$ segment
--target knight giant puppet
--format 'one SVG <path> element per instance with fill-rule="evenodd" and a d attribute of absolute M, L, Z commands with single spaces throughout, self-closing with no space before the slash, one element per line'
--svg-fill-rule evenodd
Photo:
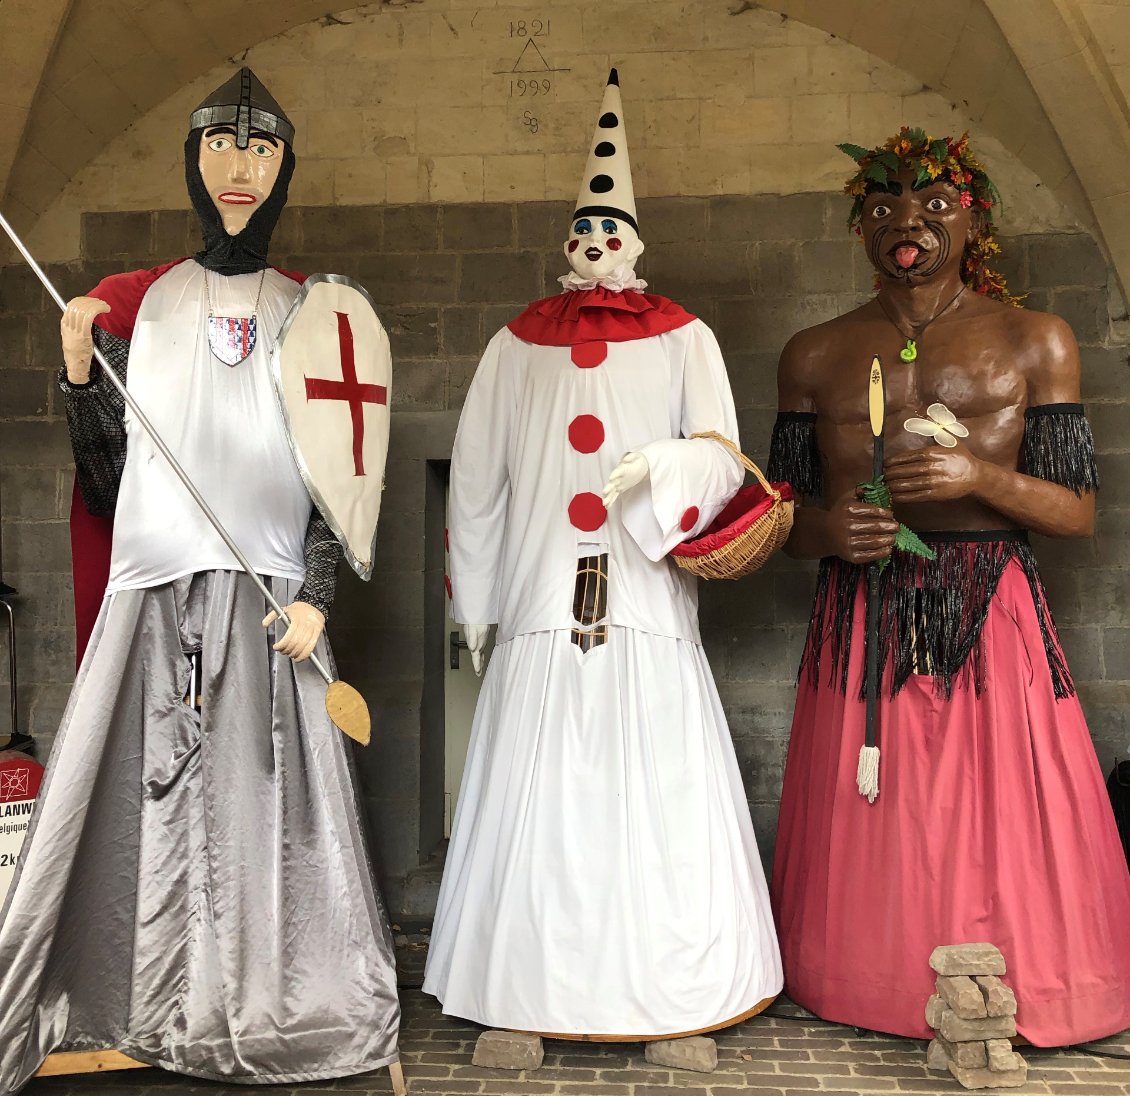
<path fill-rule="evenodd" d="M 718 1028 L 756 1011 L 780 991 L 782 974 L 766 888 L 732 743 L 699 635 L 695 581 L 666 558 L 673 546 L 704 529 L 741 485 L 743 469 L 722 445 L 690 435 L 713 430 L 737 441 L 735 409 L 720 351 L 710 328 L 668 299 L 646 293 L 633 268 L 641 251 L 616 71 L 609 81 L 565 252 L 571 269 L 561 294 L 535 302 L 490 340 L 468 394 L 454 448 L 450 506 L 452 608 L 479 663 L 490 624 L 497 641 L 480 698 L 438 906 L 425 983 L 447 1012 L 495 1027 L 561 1035 L 652 1039 Z"/>
<path fill-rule="evenodd" d="M 253 73 L 245 67 L 193 112 L 185 148 L 186 177 L 206 246 L 194 257 L 106 279 L 67 307 L 62 323 L 65 366 L 60 378 L 81 490 L 74 521 L 80 627 L 86 581 L 97 615 L 55 746 L 16 882 L 0 921 L 0 1093 L 18 1089 L 53 1049 L 117 1049 L 143 1062 L 196 1076 L 239 1082 L 296 1082 L 365 1072 L 395 1060 L 399 1017 L 390 933 L 367 859 L 346 741 L 325 715 L 323 681 L 302 661 L 315 649 L 328 658 L 321 630 L 333 599 L 340 546 L 311 500 L 290 450 L 268 369 L 270 353 L 303 279 L 268 266 L 265 255 L 294 168 L 293 125 Z M 92 340 L 119 374 L 290 617 L 291 628 L 264 634 L 265 601 L 99 371 L 91 368 Z M 99 572 L 100 520 L 113 516 L 112 551 Z"/>

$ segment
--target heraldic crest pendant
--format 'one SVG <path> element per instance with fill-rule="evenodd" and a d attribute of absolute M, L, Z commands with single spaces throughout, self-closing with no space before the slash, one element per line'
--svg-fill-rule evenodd
<path fill-rule="evenodd" d="M 247 317 L 216 316 L 213 309 L 207 271 L 205 271 L 205 288 L 208 307 L 207 332 L 210 350 L 214 356 L 229 367 L 233 367 L 244 361 L 254 350 L 257 337 L 257 316 L 266 271 L 265 267 L 261 274 L 252 315 Z"/>
<path fill-rule="evenodd" d="M 249 356 L 255 347 L 257 334 L 257 317 L 230 317 L 209 315 L 207 324 L 209 345 L 213 355 L 229 367 L 233 367 L 239 364 Z"/>

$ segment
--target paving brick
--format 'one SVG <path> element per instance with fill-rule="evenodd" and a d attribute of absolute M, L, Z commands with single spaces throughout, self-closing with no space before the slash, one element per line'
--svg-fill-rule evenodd
<path fill-rule="evenodd" d="M 972 979 L 965 975 L 941 976 L 936 979 L 937 991 L 959 1018 L 966 1020 L 975 1020 L 987 1017 L 985 1000 L 979 987 Z"/>
<path fill-rule="evenodd" d="M 711 1073 L 717 1068 L 718 1062 L 717 1046 L 713 1039 L 705 1036 L 695 1036 L 668 1040 L 660 1040 L 647 1043 L 645 1050 L 645 1059 L 652 1064 L 701 1073 Z"/>
<path fill-rule="evenodd" d="M 929 961 L 931 968 L 941 976 L 969 975 L 1000 975 L 1005 973 L 1005 964 L 1004 957 L 994 945 L 987 943 L 971 943 L 965 944 L 938 946 L 931 954 Z"/>
<path fill-rule="evenodd" d="M 545 1052 L 537 1035 L 524 1035 L 519 1032 L 483 1032 L 475 1045 L 475 1054 L 471 1061 L 471 1065 L 480 1065 L 492 1069 L 537 1069 L 545 1057 Z"/>
<path fill-rule="evenodd" d="M 301 209 L 301 231 L 304 250 L 325 252 L 372 253 L 381 251 L 382 220 L 383 212 L 380 206 L 357 205 L 314 208 L 309 207 Z"/>

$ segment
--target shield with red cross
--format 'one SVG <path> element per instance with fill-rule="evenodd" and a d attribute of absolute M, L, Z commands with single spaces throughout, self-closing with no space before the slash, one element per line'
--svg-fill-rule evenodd
<path fill-rule="evenodd" d="M 306 280 L 284 324 L 271 358 L 275 387 L 298 468 L 314 502 L 344 548 L 347 561 L 364 580 L 371 576 L 375 536 L 379 514 L 390 428 L 391 358 L 388 338 L 367 291 L 354 280 L 341 275 L 315 274 Z"/>

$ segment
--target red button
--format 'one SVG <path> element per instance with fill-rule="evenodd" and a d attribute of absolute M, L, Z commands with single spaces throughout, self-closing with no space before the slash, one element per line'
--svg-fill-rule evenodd
<path fill-rule="evenodd" d="M 571 423 L 568 430 L 569 439 L 573 448 L 580 453 L 592 453 L 598 451 L 605 439 L 605 429 L 600 419 L 592 415 L 579 415 Z"/>
<path fill-rule="evenodd" d="M 608 351 L 607 343 L 603 341 L 597 341 L 574 345 L 570 349 L 571 360 L 578 368 L 592 368 L 598 366 L 606 359 Z"/>
<path fill-rule="evenodd" d="M 572 525 L 579 530 L 586 532 L 592 532 L 601 527 L 606 520 L 607 512 L 599 495 L 589 492 L 576 494 L 569 504 L 568 513 Z"/>
<path fill-rule="evenodd" d="M 685 510 L 681 518 L 680 523 L 681 528 L 684 532 L 688 532 L 695 527 L 699 519 L 700 513 L 699 507 L 691 506 Z"/>

